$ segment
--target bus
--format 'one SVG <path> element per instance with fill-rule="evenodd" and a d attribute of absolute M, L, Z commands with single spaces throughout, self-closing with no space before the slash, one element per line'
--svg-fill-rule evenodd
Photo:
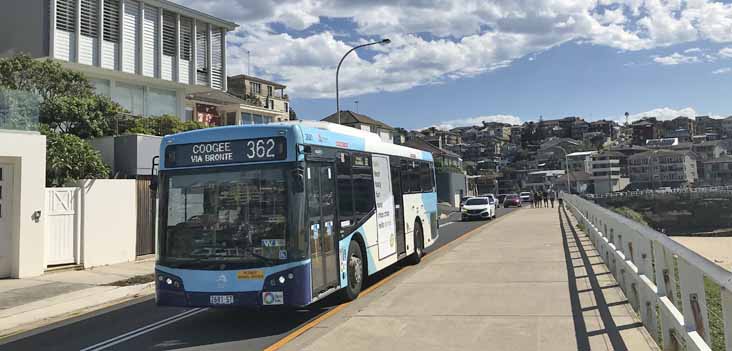
<path fill-rule="evenodd" d="M 160 305 L 200 307 L 242 307 L 263 308 L 267 306 L 303 307 L 340 290 L 345 300 L 356 299 L 366 278 L 401 260 L 419 263 L 425 249 L 438 240 L 437 201 L 433 158 L 430 153 L 382 141 L 379 135 L 349 127 L 325 122 L 293 121 L 260 125 L 217 127 L 164 136 L 161 144 L 158 179 L 159 212 L 158 255 L 156 263 L 156 302 Z"/>

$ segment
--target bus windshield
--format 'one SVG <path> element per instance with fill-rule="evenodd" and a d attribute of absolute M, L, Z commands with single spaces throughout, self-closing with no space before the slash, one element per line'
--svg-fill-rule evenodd
<path fill-rule="evenodd" d="M 170 172 L 163 176 L 163 187 L 161 208 L 167 212 L 162 216 L 161 229 L 161 263 L 172 266 L 198 268 L 215 263 L 230 267 L 243 265 L 248 267 L 273 265 L 280 261 L 301 258 L 306 251 L 304 241 L 296 238 L 298 219 L 291 220 L 290 209 L 298 213 L 296 199 L 303 196 L 288 191 L 288 180 L 291 167 L 281 165 L 274 167 L 242 167 L 183 172 Z M 288 241 L 288 232 L 294 238 Z"/>

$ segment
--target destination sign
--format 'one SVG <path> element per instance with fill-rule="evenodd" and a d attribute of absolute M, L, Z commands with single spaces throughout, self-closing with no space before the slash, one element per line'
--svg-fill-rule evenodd
<path fill-rule="evenodd" d="M 185 167 L 209 165 L 265 161 L 284 160 L 287 155 L 287 145 L 285 137 L 268 137 L 264 138 L 208 142 L 175 145 L 171 145 L 166 148 L 166 156 L 165 163 L 166 167 Z"/>

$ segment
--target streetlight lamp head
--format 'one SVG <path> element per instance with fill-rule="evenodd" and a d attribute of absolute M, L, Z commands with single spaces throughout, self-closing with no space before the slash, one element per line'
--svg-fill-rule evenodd
<path fill-rule="evenodd" d="M 384 39 L 379 42 L 382 44 L 387 44 L 391 43 L 391 40 L 387 38 Z"/>

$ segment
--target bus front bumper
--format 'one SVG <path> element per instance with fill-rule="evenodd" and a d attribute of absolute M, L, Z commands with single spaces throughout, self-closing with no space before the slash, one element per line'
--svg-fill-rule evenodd
<path fill-rule="evenodd" d="M 236 272 L 213 271 L 165 270 L 156 270 L 156 304 L 166 306 L 231 308 L 248 308 L 253 309 L 287 307 L 302 307 L 307 305 L 311 302 L 310 273 L 310 265 L 306 264 L 279 271 L 272 272 L 256 282 L 257 289 L 245 289 L 233 282 L 231 278 L 221 279 L 222 276 L 236 277 Z M 205 281 L 212 282 L 203 286 L 211 286 L 210 290 L 194 283 L 193 279 L 200 279 L 203 274 Z M 198 286 L 197 291 L 189 291 L 186 286 Z M 249 281 L 250 286 L 255 282 Z M 228 283 L 221 284 L 222 280 Z"/>

